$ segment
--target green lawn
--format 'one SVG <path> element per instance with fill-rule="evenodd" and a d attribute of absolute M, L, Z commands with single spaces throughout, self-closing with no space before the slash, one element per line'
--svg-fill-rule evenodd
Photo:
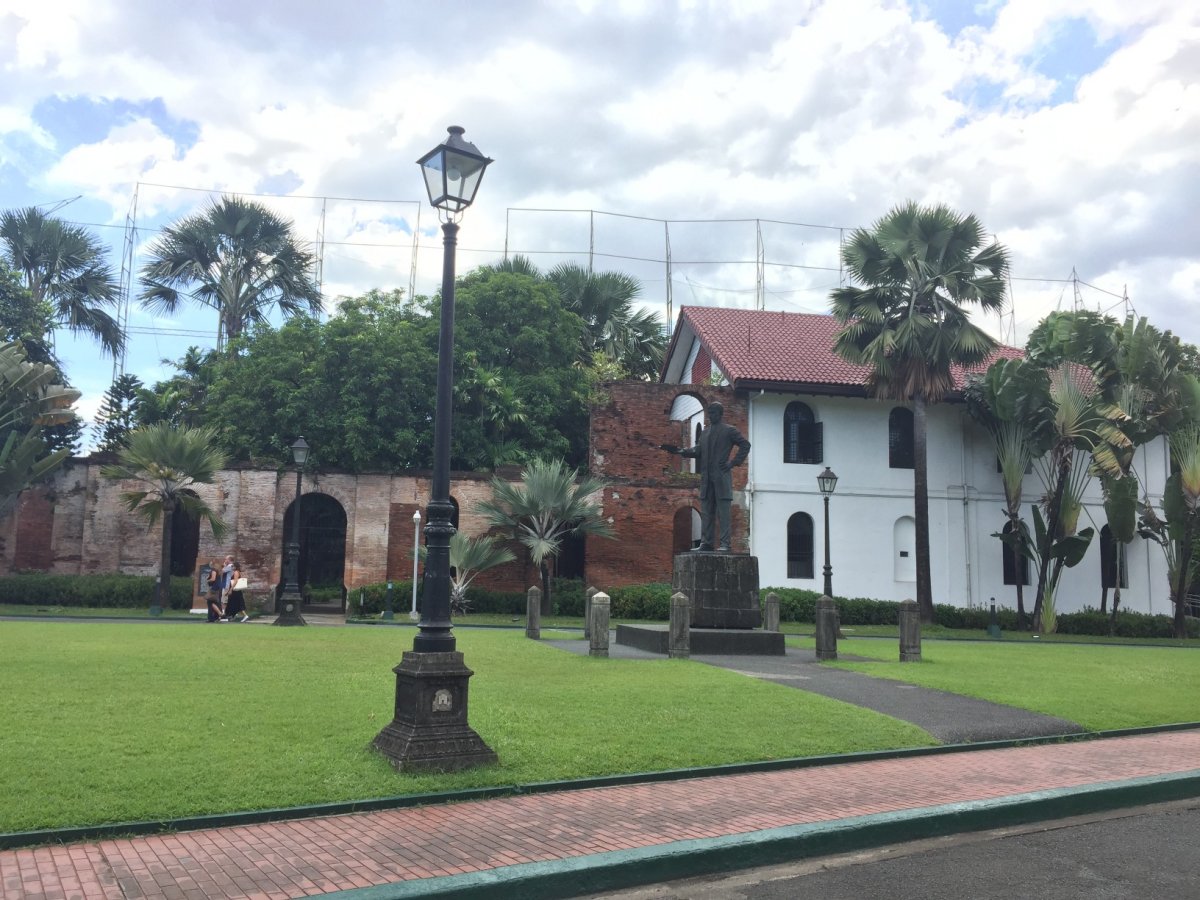
<path fill-rule="evenodd" d="M 459 629 L 459 646 L 476 675 L 471 681 L 471 724 L 499 754 L 500 765 L 447 776 L 398 775 L 368 745 L 391 717 L 395 681 L 391 669 L 411 643 L 411 629 L 365 627 L 284 629 L 255 625 L 192 628 L 161 623 L 20 621 L 0 624 L 0 653 L 6 678 L 0 709 L 0 832 L 137 820 L 367 798 L 474 786 L 507 784 L 934 743 L 925 732 L 893 718 L 692 662 L 603 660 L 574 655 L 525 639 L 519 630 Z"/>
<path fill-rule="evenodd" d="M 83 607 L 46 604 L 0 604 L 0 616 L 14 616 L 44 618 L 60 618 L 65 617 L 88 618 L 151 618 L 147 608 Z M 201 622 L 207 620 L 205 615 L 193 614 L 187 609 L 180 610 L 164 608 L 162 616 L 166 618 L 194 619 Z"/>
<path fill-rule="evenodd" d="M 1200 721 L 1200 650 L 1168 647 L 1126 647 L 1080 644 L 923 641 L 921 663 L 898 662 L 898 641 L 851 639 L 837 642 L 839 654 L 858 655 L 882 661 L 871 663 L 834 662 L 838 667 L 1007 704 L 1075 721 L 1090 731 Z"/>

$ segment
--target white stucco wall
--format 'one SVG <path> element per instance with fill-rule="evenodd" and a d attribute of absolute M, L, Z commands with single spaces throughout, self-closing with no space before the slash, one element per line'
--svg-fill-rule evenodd
<path fill-rule="evenodd" d="M 896 403 L 866 399 L 762 393 L 750 396 L 749 438 L 752 443 L 746 501 L 750 511 L 752 551 L 759 559 L 761 585 L 823 589 L 824 513 L 816 477 L 828 465 L 840 479 L 830 503 L 830 543 L 835 594 L 898 600 L 915 597 L 915 581 L 901 577 L 908 560 L 897 560 L 897 521 L 913 515 L 913 470 L 888 467 L 888 415 Z M 999 606 L 1016 607 L 1015 587 L 1003 584 L 1001 543 L 991 535 L 1005 524 L 1002 484 L 988 436 L 967 417 L 962 404 L 939 404 L 929 407 L 928 460 L 931 569 L 934 601 L 965 606 L 984 606 L 994 597 Z M 1099 606 L 1101 596 L 1100 531 L 1105 522 L 1099 485 L 1094 479 L 1087 491 L 1079 527 L 1095 526 L 1097 535 L 1080 565 L 1063 573 L 1058 595 L 1058 610 L 1064 612 Z M 1122 607 L 1143 612 L 1169 613 L 1165 568 L 1159 547 L 1138 537 L 1127 548 L 1128 587 L 1122 590 Z M 783 463 L 783 413 L 793 399 L 807 403 L 823 426 L 824 457 L 820 464 Z M 797 511 L 812 516 L 815 560 L 812 580 L 787 578 L 787 521 Z M 1161 439 L 1140 450 L 1134 466 L 1157 506 L 1166 470 L 1165 445 Z M 1036 472 L 1026 477 L 1023 506 L 1027 512 L 1044 491 Z M 1025 590 L 1027 609 L 1033 609 L 1033 584 Z M 1036 568 L 1030 563 L 1030 581 L 1036 582 Z"/>

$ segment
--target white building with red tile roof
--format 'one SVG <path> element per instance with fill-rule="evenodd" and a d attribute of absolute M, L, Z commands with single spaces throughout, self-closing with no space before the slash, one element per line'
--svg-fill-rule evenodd
<path fill-rule="evenodd" d="M 667 352 L 661 376 L 663 383 L 695 386 L 694 394 L 702 399 L 705 386 L 726 385 L 747 402 L 747 437 L 752 444 L 745 488 L 736 499 L 748 521 L 750 551 L 759 558 L 760 584 L 822 590 L 825 533 L 823 504 L 816 477 L 828 466 L 839 476 L 830 505 L 829 543 L 835 595 L 893 600 L 915 598 L 915 534 L 910 412 L 904 404 L 871 397 L 866 384 L 867 368 L 843 361 L 832 349 L 838 323 L 829 315 L 684 306 Z M 958 392 L 928 410 L 928 462 L 931 570 L 934 602 L 966 606 L 1016 606 L 1014 582 L 1021 568 L 993 534 L 1005 526 L 1004 496 L 995 453 L 985 432 L 970 419 Z M 1100 534 L 1106 523 L 1097 483 L 1088 489 L 1079 527 L 1095 526 L 1096 536 L 1083 562 L 1062 574 L 1057 610 L 1065 612 L 1100 606 L 1105 564 L 1111 588 L 1111 552 L 1102 552 Z M 1164 562 L 1160 547 L 1138 537 L 1126 547 L 1121 607 L 1142 612 L 1170 614 Z M 1158 506 L 1167 470 L 1166 443 L 1160 440 L 1138 450 L 1136 467 Z M 685 395 L 676 401 L 671 417 L 688 420 L 687 433 L 693 436 L 703 417 L 700 400 Z M 1025 518 L 1043 490 L 1035 473 L 1025 481 Z M 1020 349 L 1000 347 L 998 355 L 1018 358 Z M 969 372 L 954 372 L 956 386 L 964 387 Z M 1025 591 L 1027 610 L 1032 610 L 1034 584 Z M 1029 563 L 1027 581 L 1036 582 L 1036 568 Z"/>

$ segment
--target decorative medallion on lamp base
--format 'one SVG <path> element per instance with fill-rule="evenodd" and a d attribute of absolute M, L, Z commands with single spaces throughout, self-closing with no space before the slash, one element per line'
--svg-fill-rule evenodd
<path fill-rule="evenodd" d="M 401 663 L 393 669 L 397 678 L 394 720 L 375 737 L 373 744 L 399 771 L 456 771 L 497 762 L 497 755 L 467 723 L 468 681 L 474 672 L 465 666 L 463 654 L 457 651 L 439 652 L 409 652 L 404 652 Z"/>

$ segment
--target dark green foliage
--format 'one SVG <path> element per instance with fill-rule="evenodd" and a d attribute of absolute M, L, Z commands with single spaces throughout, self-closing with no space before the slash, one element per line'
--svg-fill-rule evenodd
<path fill-rule="evenodd" d="M 525 613 L 525 597 L 522 593 L 493 591 L 472 586 L 467 589 L 468 607 L 471 613 L 490 614 L 508 614 L 522 617 Z M 377 616 L 386 609 L 386 583 L 377 583 L 362 587 L 360 605 L 360 588 L 351 590 L 348 597 L 347 614 L 353 616 Z M 393 608 L 397 621 L 407 617 L 412 605 L 412 580 L 393 582 Z M 419 581 L 417 607 L 420 612 L 423 593 L 423 582 Z"/>
<path fill-rule="evenodd" d="M 1153 615 L 1123 610 L 1118 612 L 1114 624 L 1112 616 L 1091 608 L 1079 612 L 1058 614 L 1056 621 L 1056 631 L 1060 634 L 1103 635 L 1112 634 L 1117 637 L 1140 638 L 1171 638 L 1176 636 L 1172 617 L 1164 615 Z M 1187 637 L 1192 638 L 1200 637 L 1200 619 L 1187 619 Z"/>
<path fill-rule="evenodd" d="M 586 592 L 586 584 L 580 579 L 552 578 L 552 590 L 555 613 L 566 616 L 583 616 Z"/>
<path fill-rule="evenodd" d="M 36 573 L 18 573 L 0 579 L 0 603 L 35 606 L 96 607 L 143 609 L 150 607 L 153 598 L 155 577 L 114 574 L 73 576 Z M 190 609 L 192 604 L 193 578 L 171 578 L 169 606 L 174 609 Z"/>
<path fill-rule="evenodd" d="M 141 380 L 135 375 L 125 374 L 118 377 L 106 392 L 96 422 L 99 438 L 97 449 L 101 451 L 117 452 L 124 444 L 129 433 L 138 423 L 141 400 L 144 390 Z"/>
<path fill-rule="evenodd" d="M 670 620 L 670 598 L 673 592 L 672 585 L 659 583 L 640 585 L 630 585 L 614 588 L 607 592 L 611 599 L 610 615 L 612 619 L 625 619 Z"/>

